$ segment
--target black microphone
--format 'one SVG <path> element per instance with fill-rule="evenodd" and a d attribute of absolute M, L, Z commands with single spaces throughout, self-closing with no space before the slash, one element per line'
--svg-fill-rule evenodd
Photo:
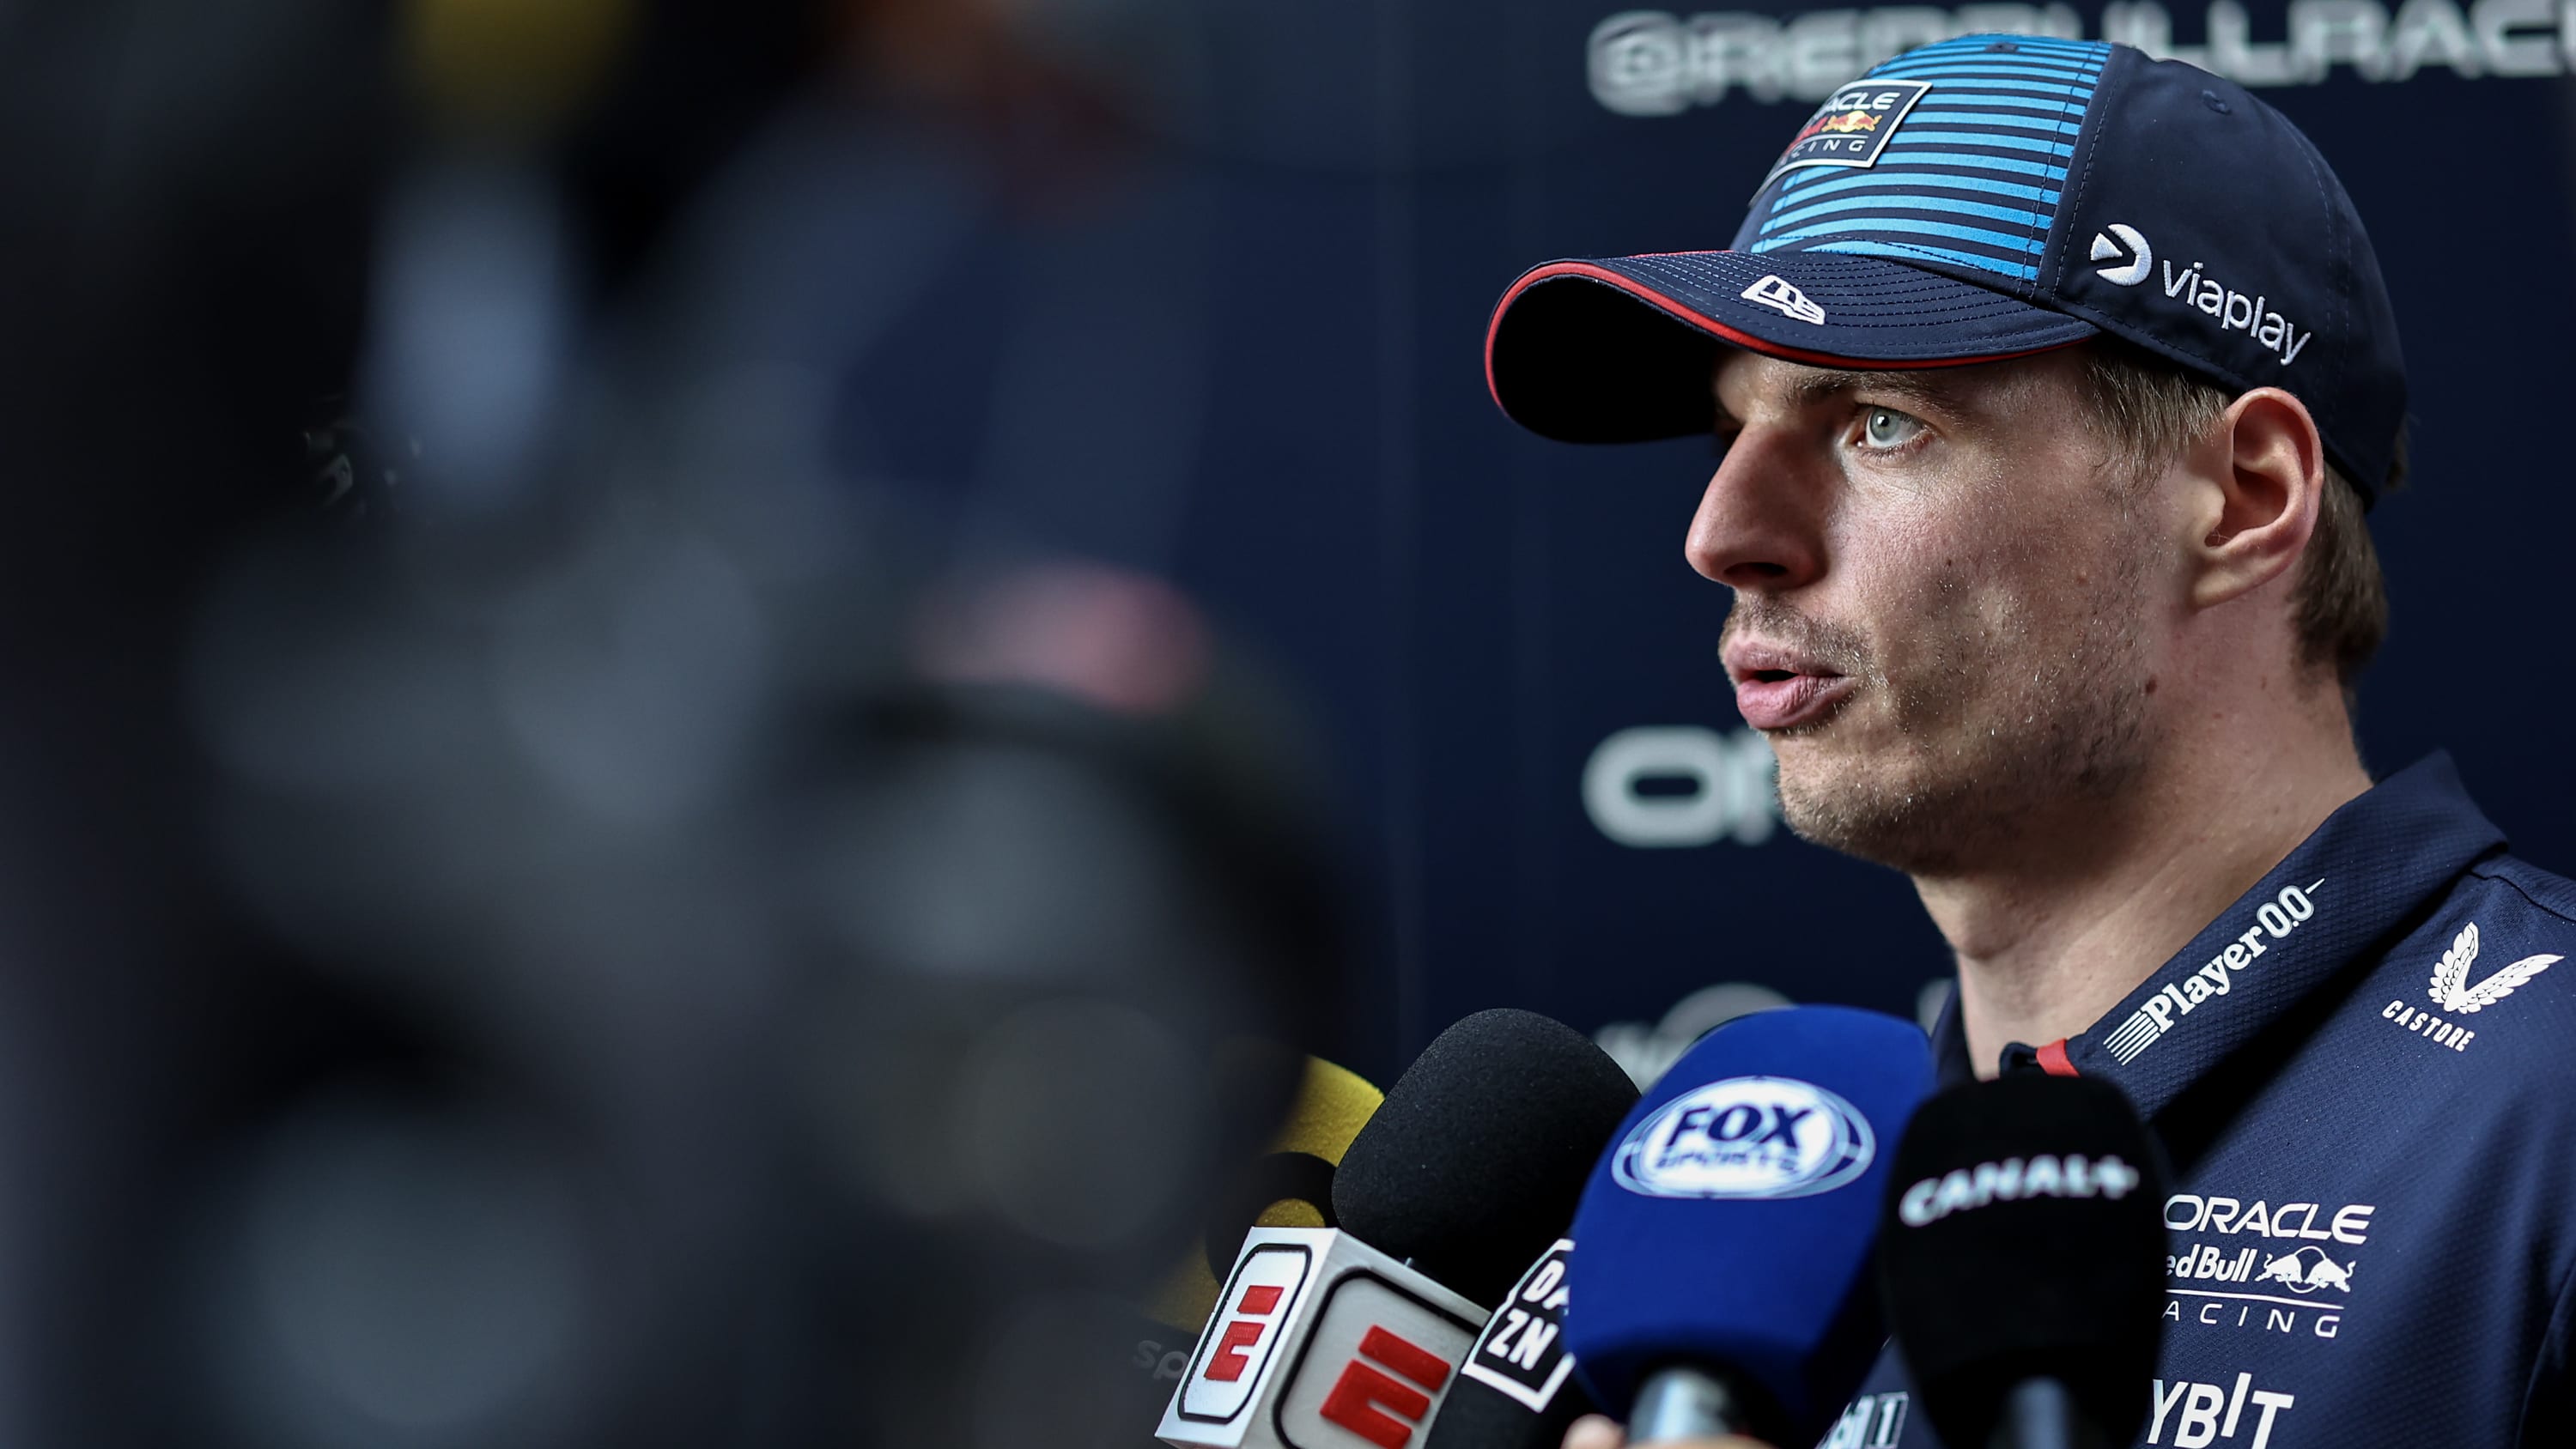
<path fill-rule="evenodd" d="M 1879 1231 L 1881 1280 L 1888 1316 L 1915 1387 L 1915 1401 L 1945 1443 L 1967 1449 L 2105 1449 L 2134 1442 L 2146 1413 L 2162 1329 L 2165 1176 L 2154 1144 L 2123 1093 L 2106 1083 L 2028 1073 L 1951 1089 L 1923 1104 L 1898 1146 Z"/>
<path fill-rule="evenodd" d="M 1548 1017 L 1512 1009 L 1492 1009 L 1467 1016 L 1435 1039 L 1410 1066 L 1345 1152 L 1331 1189 L 1340 1226 L 1483 1306 L 1495 1304 L 1569 1222 L 1597 1157 L 1639 1095 L 1632 1079 L 1589 1038 Z"/>
<path fill-rule="evenodd" d="M 1572 1377 L 1573 1361 L 1561 1338 L 1568 1298 L 1565 1282 L 1572 1240 L 1558 1237 L 1527 1262 L 1495 1300 L 1497 1307 L 1460 1366 L 1459 1376 L 1440 1405 L 1424 1449 L 1556 1449 L 1572 1420 L 1595 1409 L 1591 1398 Z M 1560 1183 L 1564 1204 L 1536 1200 L 1518 1205 L 1523 1215 L 1511 1228 L 1486 1230 L 1489 1248 L 1463 1276 L 1487 1282 L 1507 1240 L 1534 1228 L 1545 1213 L 1557 1212 L 1558 1231 L 1571 1216 L 1585 1175 L 1638 1093 L 1622 1069 L 1615 1079 L 1599 1069 L 1611 1060 L 1590 1041 L 1539 1031 L 1568 1074 L 1586 1081 L 1592 1092 L 1587 1109 L 1599 1115 L 1588 1123 L 1573 1123 L 1547 1152 L 1588 1144 L 1582 1167 L 1567 1171 L 1564 1158 L 1526 1165 L 1519 1171 L 1526 1181 Z M 1441 1241 L 1459 1224 L 1434 1220 L 1410 1227 L 1415 1244 L 1439 1258 Z M 1481 1050 L 1476 1037 L 1467 1036 L 1450 1045 L 1452 1050 Z M 1464 1116 L 1461 1102 L 1439 1115 Z M 1446 1204 L 1452 1214 L 1472 1204 Z M 1491 1150 L 1470 1141 L 1463 1150 Z"/>
<path fill-rule="evenodd" d="M 1259 1449 L 1405 1449 L 1441 1407 L 1492 1305 L 1563 1228 L 1593 1161 L 1637 1094 L 1626 1074 L 1588 1039 L 1547 1017 L 1495 1009 L 1467 1017 L 1424 1049 L 1343 1153 L 1330 1191 L 1337 1228 L 1258 1227 L 1249 1233 L 1157 1433 L 1172 1445 Z"/>

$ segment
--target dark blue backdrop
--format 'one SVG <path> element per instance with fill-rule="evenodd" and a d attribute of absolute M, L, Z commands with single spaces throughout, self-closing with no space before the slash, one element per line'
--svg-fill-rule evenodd
<path fill-rule="evenodd" d="M 1909 1013 L 1946 956 L 1901 877 L 1810 849 L 1743 807 L 1764 760 L 1743 738 L 1713 651 L 1726 597 L 1683 564 L 1681 533 L 1710 462 L 1705 443 L 1580 450 L 1520 435 L 1493 411 L 1479 369 L 1487 308 L 1517 271 L 1547 257 L 1723 246 L 1757 177 L 1822 92 L 1890 47 L 1953 31 L 2008 28 L 2159 38 L 2256 87 L 2312 135 L 2354 193 L 2386 269 L 2412 366 L 2415 482 L 2374 517 L 2394 590 L 2394 636 L 2362 694 L 2366 757 L 2382 771 L 2446 746 L 2494 817 L 2542 864 L 2576 866 L 2558 665 L 2570 427 L 2567 43 L 2547 0 L 2310 0 L 2165 12 L 2154 4 L 1623 15 L 1602 0 L 1342 0 L 1161 6 L 1129 5 L 1169 42 L 1132 48 L 1149 136 L 1068 202 L 1035 205 L 933 149 L 868 166 L 888 205 L 853 242 L 869 324 L 834 336 L 833 432 L 842 467 L 1027 546 L 1075 549 L 1172 575 L 1303 691 L 1320 729 L 1369 909 L 1363 978 L 1339 1053 L 1382 1080 L 1443 1024 L 1482 1005 L 1524 1004 L 1586 1027 L 1656 1016 L 1691 989 L 1726 980 Z M 1683 729 L 1637 747 L 1714 765 L 1719 798 L 1695 803 L 1689 778 L 1598 782 L 1609 812 L 1586 808 L 1585 769 L 1605 739 L 1640 726 Z M 1643 846 L 1613 840 L 1596 818 L 1629 835 L 1661 829 L 1707 843 Z"/>

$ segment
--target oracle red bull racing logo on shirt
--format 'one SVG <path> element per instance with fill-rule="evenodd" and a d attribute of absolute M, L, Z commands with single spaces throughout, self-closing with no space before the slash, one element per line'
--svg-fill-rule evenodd
<path fill-rule="evenodd" d="M 2284 940 L 2316 913 L 2312 895 L 2324 884 L 2322 878 L 2306 887 L 2288 886 L 2255 908 L 2252 925 L 2229 942 L 2207 962 L 2181 978 L 2167 981 L 2104 1040 L 2117 1062 L 2126 1065 L 2203 1004 L 2230 993 L 2237 975 L 2250 967 L 2276 943 Z"/>
<path fill-rule="evenodd" d="M 2168 1300 L 2163 1317 L 2180 1331 L 2234 1330 L 2266 1334 L 2298 1334 L 2331 1341 L 2339 1336 L 2362 1266 L 2360 1249 L 2369 1242 L 2377 1207 L 2373 1205 L 2183 1193 L 2169 1197 L 2162 1216 L 2175 1251 L 2166 1260 Z"/>

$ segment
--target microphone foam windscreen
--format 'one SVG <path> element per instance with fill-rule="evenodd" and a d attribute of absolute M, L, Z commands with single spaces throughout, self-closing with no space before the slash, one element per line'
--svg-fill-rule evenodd
<path fill-rule="evenodd" d="M 1563 1232 L 1596 1156 L 1638 1094 L 1627 1074 L 1588 1038 L 1551 1018 L 1520 1010 L 1492 1009 L 1466 1017 L 1428 1044 L 1344 1153 L 1331 1190 L 1340 1227 L 1482 1306 L 1495 1304 L 1536 1256 Z"/>
<path fill-rule="evenodd" d="M 1811 1443 L 1860 1382 L 1884 1339 L 1870 1260 L 1881 1190 L 1895 1138 L 1934 1080 L 1928 1040 L 1915 1025 L 1881 1014 L 1840 1007 L 1794 1007 L 1741 1017 L 1711 1032 L 1680 1059 L 1636 1108 L 1587 1185 L 1574 1223 L 1566 1338 L 1580 1374 L 1609 1413 L 1626 1418 L 1644 1374 L 1669 1362 L 1729 1370 L 1753 1402 L 1757 1430 L 1778 1442 Z"/>
<path fill-rule="evenodd" d="M 1916 1386 L 1916 1400 L 1946 1443 L 1986 1444 L 2012 1386 L 2037 1375 L 2058 1379 L 2108 1443 L 2132 1443 L 2145 1417 L 2162 1328 L 2165 1177 L 2157 1149 L 2123 1093 L 2108 1083 L 2030 1073 L 1953 1088 L 1925 1104 L 1898 1148 L 1881 1227 L 1882 1276 L 1890 1321 Z"/>

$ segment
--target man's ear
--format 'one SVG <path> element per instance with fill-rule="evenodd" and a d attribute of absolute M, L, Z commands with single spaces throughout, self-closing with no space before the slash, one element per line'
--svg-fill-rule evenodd
<path fill-rule="evenodd" d="M 2196 488 L 2192 502 L 2194 568 L 2190 598 L 2194 608 L 2208 608 L 2253 592 L 2293 568 L 2314 532 L 2325 481 L 2321 436 L 2311 416 L 2299 399 L 2277 388 L 2262 387 L 2238 396 L 2193 455 Z"/>

